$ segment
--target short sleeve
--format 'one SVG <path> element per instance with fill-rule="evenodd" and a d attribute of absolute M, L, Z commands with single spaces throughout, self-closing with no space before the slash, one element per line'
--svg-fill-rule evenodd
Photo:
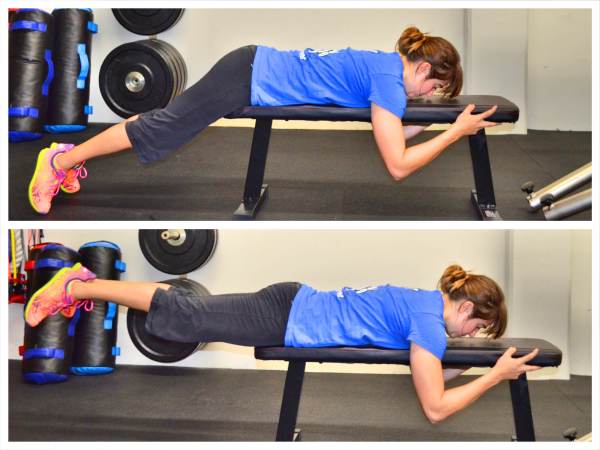
<path fill-rule="evenodd" d="M 407 100 L 406 95 L 402 81 L 396 76 L 385 74 L 373 74 L 371 77 L 371 86 L 368 100 L 389 111 L 401 119 L 405 114 Z"/>
<path fill-rule="evenodd" d="M 447 344 L 447 340 L 443 321 L 434 315 L 429 313 L 416 313 L 411 319 L 410 326 L 410 330 L 407 337 L 408 341 L 413 342 L 425 349 L 441 360 L 443 357 Z"/>

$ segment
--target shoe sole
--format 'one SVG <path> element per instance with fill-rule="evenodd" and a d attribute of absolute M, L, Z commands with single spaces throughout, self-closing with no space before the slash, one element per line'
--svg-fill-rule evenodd
<path fill-rule="evenodd" d="M 69 194 L 73 194 L 79 192 L 79 189 L 71 191 L 68 190 L 64 188 L 64 187 L 61 183 L 60 190 L 63 192 Z"/>
<path fill-rule="evenodd" d="M 56 278 L 60 276 L 64 272 L 70 270 L 77 270 L 81 267 L 81 263 L 77 263 L 71 267 L 65 267 L 59 270 L 43 287 L 36 291 L 28 302 L 25 309 L 24 316 L 27 323 L 27 317 L 30 310 L 31 306 L 36 298 L 52 285 Z"/>
<path fill-rule="evenodd" d="M 47 214 L 47 212 L 43 212 L 38 209 L 35 205 L 32 196 L 32 192 L 33 186 L 41 166 L 42 159 L 50 149 L 45 147 L 39 154 L 37 159 L 36 166 L 34 173 L 30 181 L 28 189 L 28 197 L 30 204 L 35 211 L 40 214 Z"/>

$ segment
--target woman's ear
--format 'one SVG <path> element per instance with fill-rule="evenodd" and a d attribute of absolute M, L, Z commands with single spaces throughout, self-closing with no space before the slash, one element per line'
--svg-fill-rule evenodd
<path fill-rule="evenodd" d="M 428 79 L 431 72 L 431 68 L 432 68 L 431 64 L 428 62 L 424 61 L 419 64 L 416 71 L 416 75 L 420 76 L 424 80 Z"/>
<path fill-rule="evenodd" d="M 467 314 L 467 317 L 470 317 L 472 315 L 474 306 L 473 302 L 469 300 L 464 300 L 461 304 L 459 308 L 459 312 Z"/>

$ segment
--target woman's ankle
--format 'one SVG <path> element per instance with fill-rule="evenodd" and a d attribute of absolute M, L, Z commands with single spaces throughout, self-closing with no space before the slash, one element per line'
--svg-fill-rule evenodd
<path fill-rule="evenodd" d="M 68 292 L 75 300 L 83 300 L 87 298 L 86 289 L 86 282 L 81 280 L 71 280 L 67 286 Z"/>
<path fill-rule="evenodd" d="M 74 158 L 72 152 L 75 147 L 68 152 L 60 153 L 54 157 L 54 164 L 59 168 L 66 171 L 76 166 L 81 162 Z"/>
<path fill-rule="evenodd" d="M 66 165 L 65 157 L 66 153 L 58 153 L 54 158 L 53 162 L 56 167 L 62 170 L 67 170 L 71 168 L 67 163 Z"/>

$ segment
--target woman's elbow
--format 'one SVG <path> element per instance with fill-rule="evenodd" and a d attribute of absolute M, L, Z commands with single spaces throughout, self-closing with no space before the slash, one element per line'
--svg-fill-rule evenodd
<path fill-rule="evenodd" d="M 441 422 L 447 418 L 447 416 L 437 409 L 433 408 L 423 408 L 424 414 L 431 424 L 437 424 Z"/>
<path fill-rule="evenodd" d="M 411 172 L 401 167 L 397 167 L 387 166 L 387 168 L 388 172 L 394 181 L 402 181 L 409 176 Z"/>

